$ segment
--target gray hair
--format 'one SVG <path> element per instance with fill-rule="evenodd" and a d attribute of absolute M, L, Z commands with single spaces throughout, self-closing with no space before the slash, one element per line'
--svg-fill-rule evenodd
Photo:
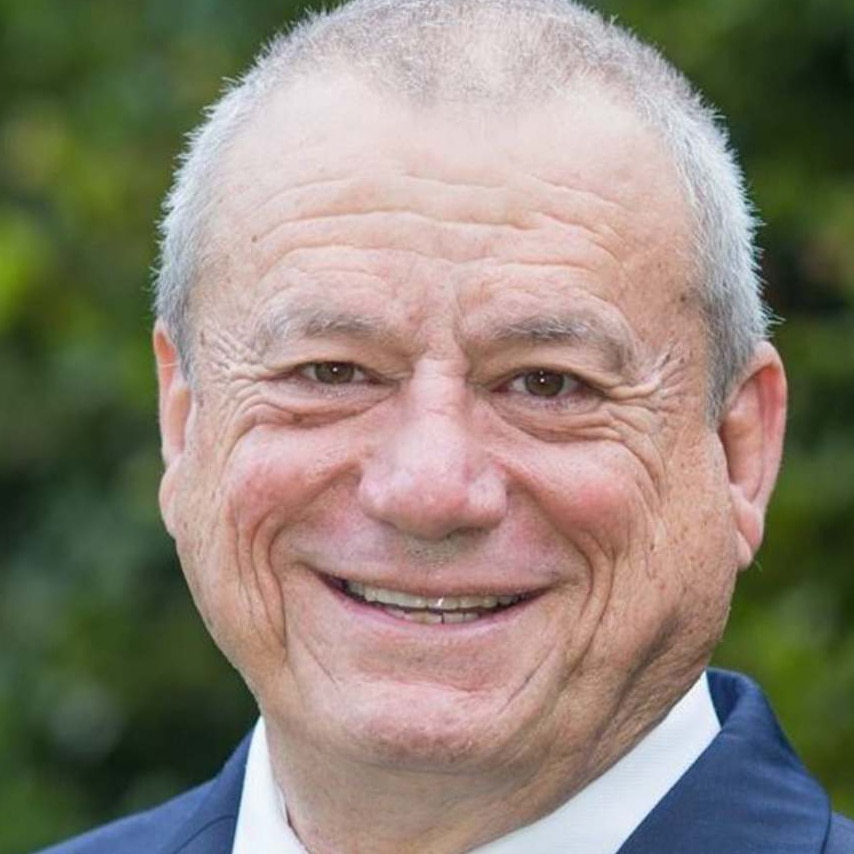
<path fill-rule="evenodd" d="M 307 17 L 290 32 L 276 37 L 259 55 L 250 70 L 225 92 L 190 138 L 166 202 L 161 229 L 161 257 L 156 282 L 156 311 L 175 340 L 185 373 L 190 376 L 190 301 L 192 290 L 215 253 L 205 238 L 217 206 L 216 173 L 230 144 L 272 94 L 285 85 L 318 72 L 340 70 L 360 76 L 381 93 L 425 106 L 450 101 L 498 105 L 535 104 L 568 92 L 586 80 L 626 101 L 643 121 L 657 132 L 677 168 L 693 217 L 693 281 L 708 336 L 709 414 L 718 415 L 732 386 L 746 366 L 758 342 L 768 336 L 769 315 L 762 301 L 754 239 L 756 221 L 746 196 L 742 174 L 717 116 L 681 73 L 652 48 L 621 27 L 570 0 L 355 0 L 332 11 Z"/>

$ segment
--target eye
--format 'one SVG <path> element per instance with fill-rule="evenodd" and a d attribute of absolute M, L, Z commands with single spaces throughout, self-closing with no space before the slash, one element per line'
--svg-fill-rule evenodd
<path fill-rule="evenodd" d="M 368 378 L 364 371 L 351 362 L 324 361 L 309 363 L 298 368 L 297 373 L 308 380 L 327 385 L 343 385 L 355 382 L 366 382 Z"/>
<path fill-rule="evenodd" d="M 509 382 L 506 387 L 508 391 L 525 394 L 536 397 L 548 399 L 560 398 L 577 391 L 583 387 L 582 383 L 571 374 L 544 369 L 534 369 L 518 375 Z"/>

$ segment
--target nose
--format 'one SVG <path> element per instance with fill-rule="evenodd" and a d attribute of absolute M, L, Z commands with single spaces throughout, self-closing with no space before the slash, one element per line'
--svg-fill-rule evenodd
<path fill-rule="evenodd" d="M 372 518 L 392 525 L 404 534 L 424 540 L 440 540 L 455 532 L 487 530 L 498 525 L 506 513 L 507 499 L 505 480 L 497 465 L 489 458 L 475 432 L 470 414 L 461 403 L 440 407 L 408 400 L 403 415 L 388 433 L 378 437 L 374 452 L 363 467 L 359 488 L 359 499 L 364 512 Z"/>

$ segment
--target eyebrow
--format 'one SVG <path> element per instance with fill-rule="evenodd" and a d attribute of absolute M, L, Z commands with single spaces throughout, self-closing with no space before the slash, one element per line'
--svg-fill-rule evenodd
<path fill-rule="evenodd" d="M 354 314 L 348 311 L 334 310 L 317 307 L 294 307 L 286 310 L 265 314 L 256 324 L 251 335 L 250 344 L 256 351 L 264 353 L 276 344 L 299 339 L 335 336 L 355 338 L 367 340 L 389 339 L 392 335 L 387 325 L 381 318 Z"/>
<path fill-rule="evenodd" d="M 567 315 L 533 315 L 515 320 L 498 328 L 486 330 L 476 336 L 487 345 L 511 346 L 516 345 L 526 346 L 546 344 L 569 346 L 589 346 L 601 352 L 606 358 L 610 367 L 614 369 L 625 368 L 634 362 L 636 354 L 632 339 L 627 332 L 604 319 L 584 313 L 575 313 Z"/>
<path fill-rule="evenodd" d="M 636 355 L 631 336 L 612 322 L 587 312 L 574 312 L 566 315 L 544 314 L 523 317 L 492 328 L 470 330 L 471 337 L 479 347 L 495 347 L 553 345 L 573 347 L 586 346 L 599 351 L 605 358 L 608 368 L 621 371 L 634 363 Z M 255 351 L 265 354 L 275 345 L 295 340 L 329 337 L 351 338 L 376 342 L 397 340 L 394 332 L 383 317 L 358 314 L 342 309 L 331 309 L 314 306 L 296 306 L 263 315 L 256 324 L 249 342 Z"/>

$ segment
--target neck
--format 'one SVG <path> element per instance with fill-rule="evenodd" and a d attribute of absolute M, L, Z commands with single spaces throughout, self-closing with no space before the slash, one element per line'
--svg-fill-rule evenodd
<path fill-rule="evenodd" d="M 503 769 L 504 774 L 484 775 L 473 772 L 440 772 L 384 767 L 354 762 L 297 744 L 268 725 L 268 738 L 275 777 L 281 789 L 287 793 L 288 820 L 303 844 L 313 854 L 337 854 L 369 851 L 373 854 L 398 854 L 403 850 L 415 850 L 429 854 L 457 854 L 494 840 L 554 810 L 579 788 L 578 775 L 564 772 L 559 780 L 542 767 Z M 569 768 L 581 763 L 567 761 Z"/>

